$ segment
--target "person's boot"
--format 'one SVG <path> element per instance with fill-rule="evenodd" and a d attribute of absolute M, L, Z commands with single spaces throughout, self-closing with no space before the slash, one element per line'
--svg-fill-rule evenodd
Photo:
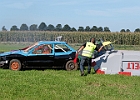
<path fill-rule="evenodd" d="M 88 71 L 87 74 L 90 74 L 90 71 Z"/>
<path fill-rule="evenodd" d="M 84 76 L 84 71 L 81 71 L 81 76 Z"/>

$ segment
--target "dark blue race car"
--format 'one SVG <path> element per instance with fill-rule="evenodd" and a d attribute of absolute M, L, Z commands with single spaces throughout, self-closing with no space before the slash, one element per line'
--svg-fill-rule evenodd
<path fill-rule="evenodd" d="M 40 41 L 28 47 L 22 49 L 10 51 L 8 52 L 0 53 L 0 67 L 4 68 L 8 68 L 12 70 L 21 70 L 27 68 L 65 68 L 67 70 L 77 70 L 78 66 L 74 63 L 74 59 L 76 54 L 76 50 L 75 50 L 65 42 L 61 41 Z"/>

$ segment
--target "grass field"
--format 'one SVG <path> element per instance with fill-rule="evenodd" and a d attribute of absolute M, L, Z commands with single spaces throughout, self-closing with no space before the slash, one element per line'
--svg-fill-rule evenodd
<path fill-rule="evenodd" d="M 6 51 L 19 49 L 23 48 L 32 44 L 33 43 L 19 43 L 17 42 L 13 43 L 9 43 L 5 42 L 7 43 L 0 43 L 0 52 L 5 52 Z"/>
<path fill-rule="evenodd" d="M 27 42 L 21 43 L 16 42 L 14 43 L 0 43 L 0 52 L 12 50 L 20 49 L 30 45 L 34 43 L 29 42 L 25 43 Z M 140 50 L 140 45 L 114 45 L 114 49 L 119 50 Z M 75 49 L 77 50 L 82 44 L 80 43 L 81 44 L 77 43 L 76 43 L 74 44 L 68 44 L 70 45 Z"/>
<path fill-rule="evenodd" d="M 81 77 L 79 71 L 74 71 L 54 70 L 49 70 L 41 71 L 37 70 L 19 71 L 13 71 L 0 69 L 0 96 L 1 100 L 139 100 L 140 94 L 140 83 L 139 81 L 140 77 L 136 76 L 128 77 L 130 76 L 112 75 L 107 75 L 91 74 L 87 76 L 83 77 Z"/>
<path fill-rule="evenodd" d="M 140 77 L 138 76 L 132 76 L 112 75 L 108 75 L 92 74 L 82 77 L 80 76 L 80 72 L 79 70 L 75 71 L 55 70 L 43 70 L 45 71 L 37 70 L 13 71 L 6 69 L 0 69 L 0 99 L 3 100 L 139 100 L 140 94 Z M 22 48 L 29 45 L 31 43 L 0 43 L 0 51 L 5 51 L 14 50 L 20 48 Z M 118 44 L 117 49 L 127 49 L 131 50 L 133 49 L 128 46 L 119 46 Z M 79 48 L 80 44 L 71 44 L 75 49 Z M 139 46 L 134 47 L 132 45 L 131 47 L 135 48 L 135 50 L 140 50 Z"/>

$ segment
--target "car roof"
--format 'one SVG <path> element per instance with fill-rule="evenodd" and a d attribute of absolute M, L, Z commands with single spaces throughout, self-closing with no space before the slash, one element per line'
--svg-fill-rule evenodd
<path fill-rule="evenodd" d="M 63 41 L 40 41 L 37 43 L 42 44 L 47 43 L 51 44 L 60 43 L 67 43 Z"/>

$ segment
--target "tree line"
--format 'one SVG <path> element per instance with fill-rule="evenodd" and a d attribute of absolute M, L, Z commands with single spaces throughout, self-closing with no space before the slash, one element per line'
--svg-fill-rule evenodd
<path fill-rule="evenodd" d="M 39 26 L 37 24 L 33 24 L 28 27 L 26 24 L 22 24 L 19 29 L 16 25 L 13 25 L 10 29 L 10 31 L 77 31 L 84 32 L 84 31 L 88 32 L 92 31 L 90 32 L 111 32 L 109 28 L 110 27 L 99 27 L 95 26 L 91 27 L 87 26 L 84 28 L 83 26 L 79 26 L 79 28 L 77 29 L 73 27 L 71 27 L 67 24 L 62 27 L 62 25 L 60 24 L 58 24 L 55 26 L 51 24 L 48 25 L 48 26 L 44 23 L 46 22 L 41 22 Z M 132 32 L 128 29 L 124 30 L 126 29 L 121 29 L 120 32 Z M 136 28 L 134 32 L 140 32 L 140 28 Z M 2 28 L 2 31 L 7 31 L 7 30 L 4 25 Z"/>

